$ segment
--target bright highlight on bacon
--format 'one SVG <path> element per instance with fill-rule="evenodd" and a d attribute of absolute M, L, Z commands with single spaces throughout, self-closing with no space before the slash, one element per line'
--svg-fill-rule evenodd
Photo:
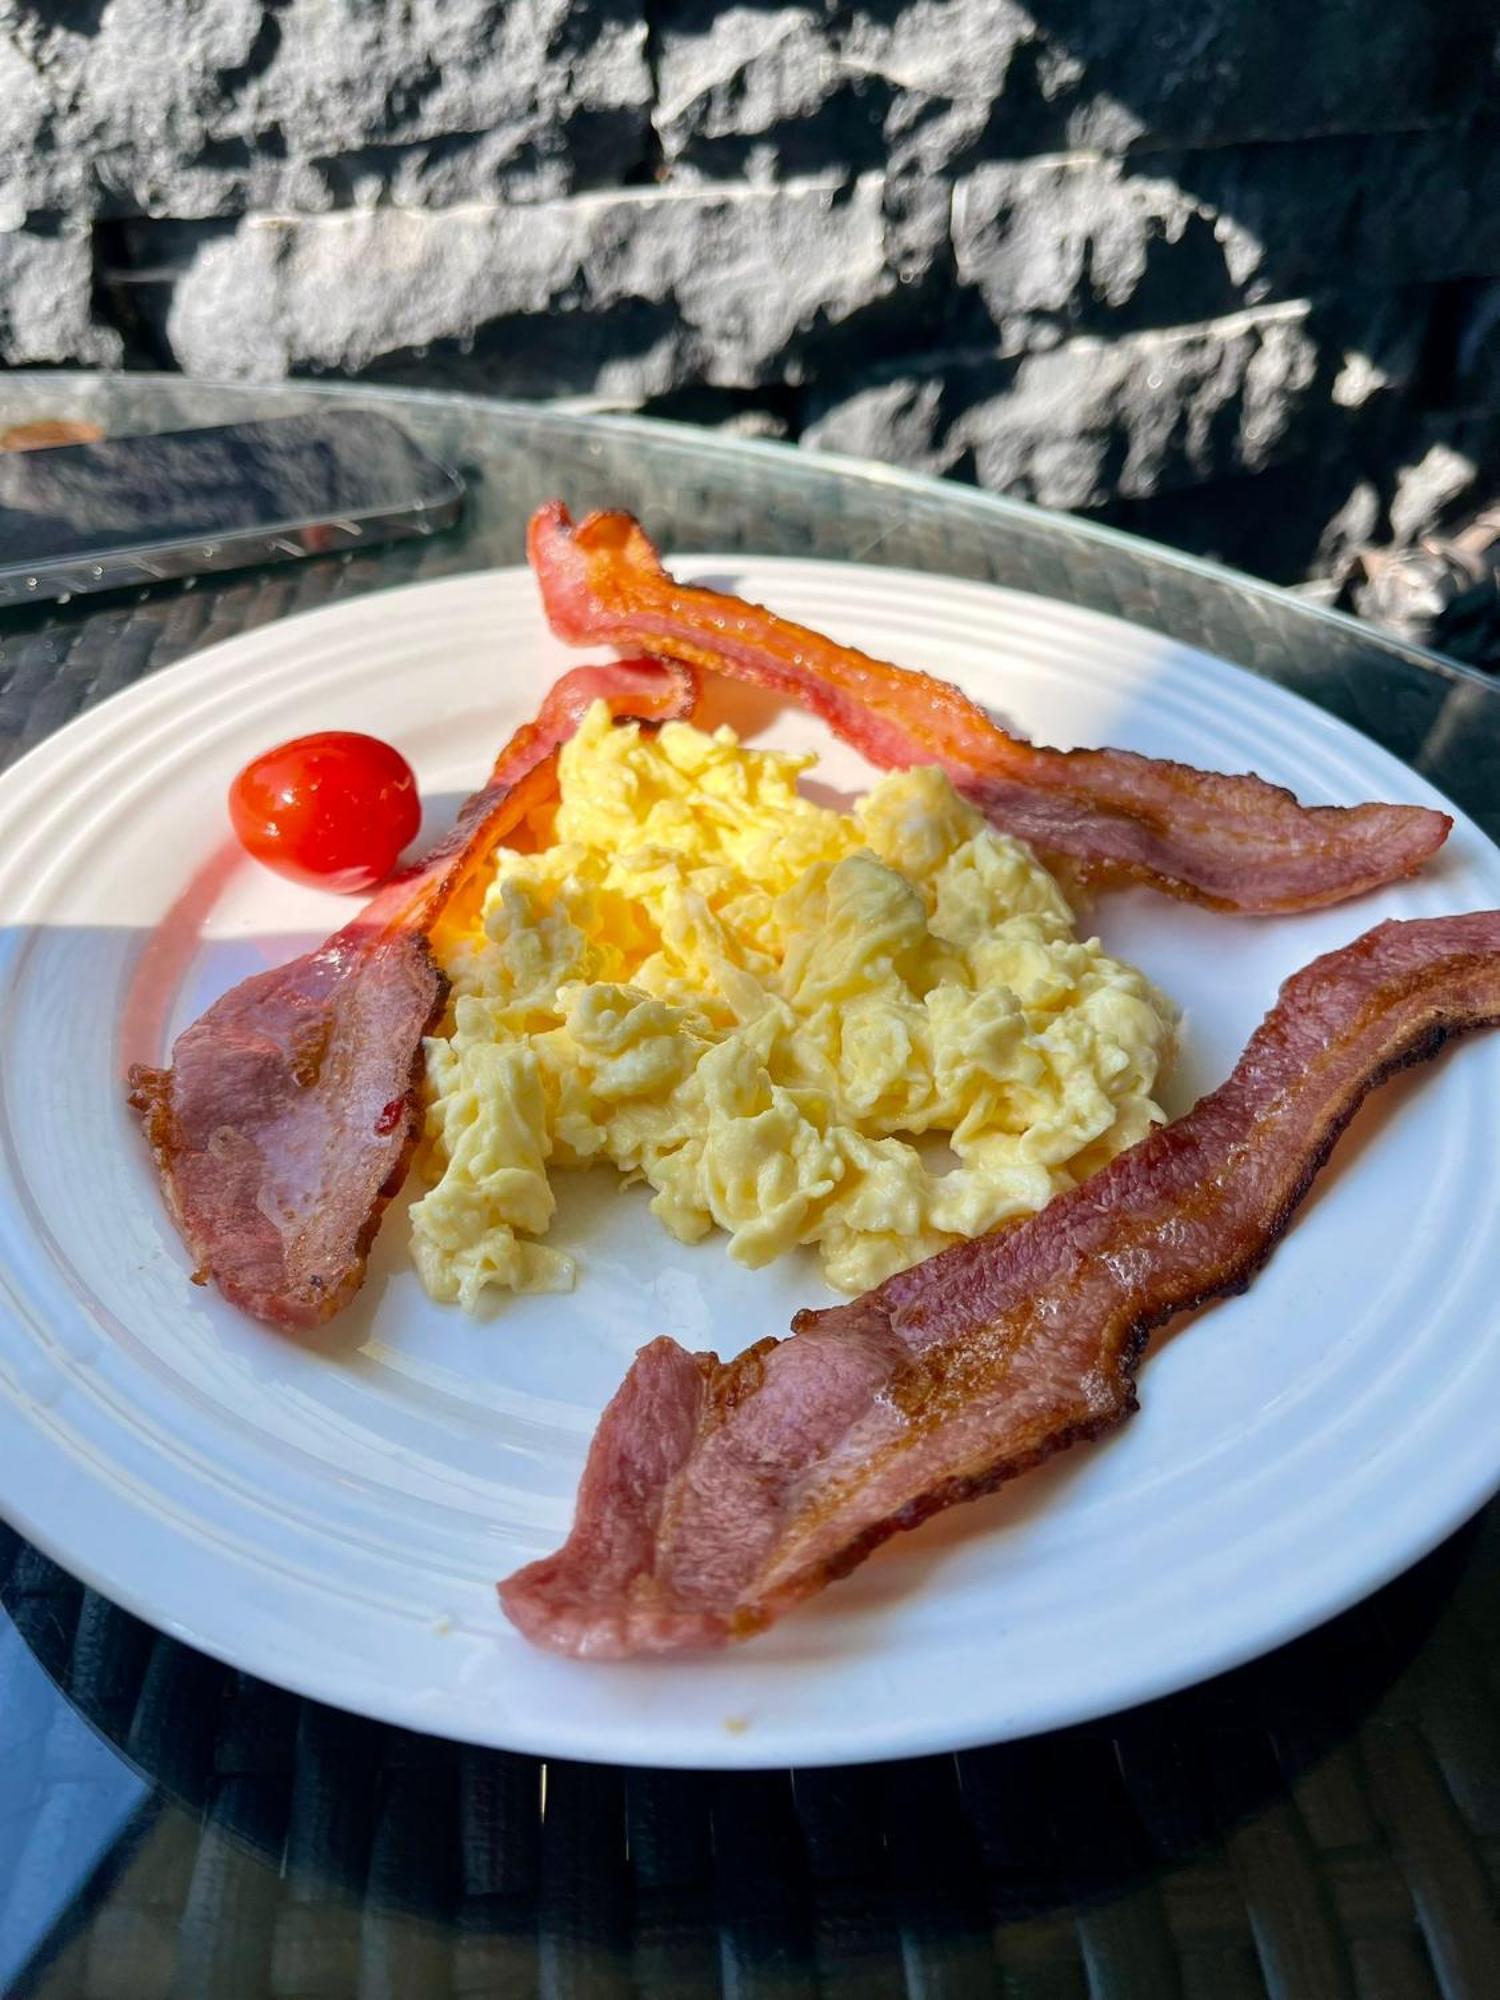
<path fill-rule="evenodd" d="M 1113 749 L 1055 751 L 1013 739 L 958 689 L 928 675 L 883 663 L 735 597 L 674 581 L 636 520 L 621 512 L 594 513 L 576 526 L 560 501 L 540 507 L 530 526 L 529 552 L 552 629 L 567 642 L 644 650 L 776 690 L 821 716 L 832 729 L 882 769 L 936 762 L 998 828 L 1106 877 L 1132 878 L 1218 908 L 1251 913 L 1290 912 L 1335 903 L 1414 873 L 1441 845 L 1452 825 L 1447 814 L 1410 806 L 1303 807 L 1289 792 L 1252 775 L 1225 776 Z"/>
<path fill-rule="evenodd" d="M 1500 911 L 1382 925 L 1290 978 L 1225 1085 L 1026 1222 L 940 1253 L 845 1306 L 799 1314 L 790 1339 L 762 1341 L 729 1364 L 660 1338 L 641 1351 L 595 1434 L 568 1543 L 500 1585 L 503 1609 L 530 1640 L 564 1653 L 598 1659 L 715 1646 L 753 1634 L 855 1566 L 886 1538 L 953 1504 L 985 1493 L 1069 1446 L 1112 1430 L 1136 1408 L 1135 1371 L 1149 1333 L 1175 1315 L 1244 1286 L 1265 1261 L 1362 1098 L 1395 1070 L 1433 1055 L 1446 1039 L 1500 1020 Z"/>
<path fill-rule="evenodd" d="M 486 786 L 466 803 L 452 833 L 419 863 L 389 881 L 357 917 L 316 950 L 235 986 L 177 1038 L 168 1069 L 136 1065 L 130 1073 L 131 1098 L 154 1154 L 167 1205 L 197 1265 L 196 1275 L 253 1316 L 292 1330 L 329 1320 L 358 1290 L 384 1207 L 403 1180 L 420 1124 L 416 1095 L 423 1038 L 442 1010 L 448 987 L 427 942 L 433 929 L 480 879 L 497 845 L 556 790 L 556 753 L 595 699 L 607 700 L 614 712 L 657 721 L 691 715 L 697 692 L 692 668 L 639 659 L 574 669 L 554 685 L 535 720 L 523 725 L 498 758 Z"/>

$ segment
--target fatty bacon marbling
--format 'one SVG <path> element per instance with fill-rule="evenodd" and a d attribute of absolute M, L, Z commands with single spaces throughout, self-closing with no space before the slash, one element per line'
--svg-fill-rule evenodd
<path fill-rule="evenodd" d="M 598 1425 L 566 1545 L 501 1584 L 503 1609 L 532 1641 L 571 1655 L 605 1658 L 715 1646 L 753 1634 L 856 1565 L 885 1539 L 1118 1425 L 1136 1408 L 1135 1371 L 1149 1333 L 1176 1314 L 1245 1286 L 1268 1256 L 1362 1098 L 1392 1072 L 1430 1056 L 1450 1037 L 1500 1020 L 1500 912 L 1383 924 L 1291 977 L 1224 1085 L 1029 1220 L 938 1254 L 849 1304 L 798 1315 L 790 1339 L 762 1341 L 728 1364 L 659 1338 L 643 1349 Z"/>
<path fill-rule="evenodd" d="M 606 699 L 616 713 L 657 720 L 690 715 L 697 687 L 691 668 L 634 660 L 573 669 L 553 687 L 536 718 L 519 729 L 496 762 L 486 786 L 467 801 L 452 833 L 423 860 L 391 879 L 356 917 L 317 949 L 236 985 L 177 1037 L 168 1068 L 135 1065 L 129 1075 L 130 1099 L 151 1146 L 169 1210 L 197 1265 L 195 1276 L 255 1317 L 288 1329 L 309 1329 L 331 1318 L 358 1291 L 383 1210 L 403 1180 L 418 1133 L 422 1042 L 444 1007 L 448 987 L 429 946 L 430 933 L 476 879 L 500 842 L 556 790 L 556 753 L 594 700 Z"/>
<path fill-rule="evenodd" d="M 575 526 L 560 501 L 540 507 L 530 524 L 529 553 L 552 628 L 564 641 L 654 653 L 772 689 L 809 709 L 880 768 L 937 763 L 993 824 L 1051 856 L 1067 856 L 1089 876 L 1132 879 L 1217 908 L 1256 914 L 1304 910 L 1338 902 L 1413 873 L 1443 844 L 1452 823 L 1442 812 L 1406 805 L 1302 806 L 1289 791 L 1249 774 L 1221 775 L 1116 749 L 1051 750 L 1011 736 L 956 687 L 927 675 L 879 661 L 741 599 L 672 579 L 640 525 L 625 512 L 594 513 Z"/>

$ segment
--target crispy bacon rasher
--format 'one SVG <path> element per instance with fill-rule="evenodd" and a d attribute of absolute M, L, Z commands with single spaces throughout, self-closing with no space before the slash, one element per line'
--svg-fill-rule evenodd
<path fill-rule="evenodd" d="M 290 1329 L 309 1329 L 331 1318 L 358 1291 L 384 1206 L 401 1185 L 417 1135 L 422 1040 L 445 1005 L 447 986 L 427 941 L 444 914 L 452 914 L 501 841 L 556 790 L 556 753 L 594 699 L 606 699 L 615 713 L 662 720 L 692 713 L 697 684 L 692 669 L 639 659 L 573 669 L 552 688 L 537 717 L 519 730 L 497 760 L 486 786 L 465 804 L 453 832 L 419 863 L 391 879 L 354 920 L 317 949 L 235 986 L 175 1040 L 169 1068 L 132 1067 L 129 1093 L 153 1152 L 169 1209 L 197 1264 L 195 1276 L 259 1319 Z"/>
<path fill-rule="evenodd" d="M 1028 1221 L 940 1253 L 847 1305 L 798 1315 L 790 1339 L 762 1341 L 728 1364 L 659 1338 L 641 1351 L 595 1433 L 567 1544 L 499 1586 L 505 1612 L 530 1640 L 568 1654 L 601 1659 L 713 1646 L 754 1634 L 863 1560 L 881 1541 L 944 1508 L 987 1492 L 1069 1446 L 1112 1430 L 1136 1408 L 1135 1371 L 1149 1333 L 1175 1315 L 1245 1286 L 1268 1256 L 1362 1098 L 1395 1070 L 1433 1055 L 1448 1038 L 1500 1020 L 1500 910 L 1384 924 L 1292 976 L 1225 1084 Z"/>
<path fill-rule="evenodd" d="M 539 508 L 530 526 L 529 553 L 552 629 L 567 642 L 643 650 L 771 688 L 813 711 L 880 768 L 938 763 L 994 824 L 1052 856 L 1067 855 L 1088 874 L 1134 879 L 1217 908 L 1252 913 L 1290 912 L 1332 904 L 1413 873 L 1440 847 L 1452 825 L 1447 815 L 1426 808 L 1380 804 L 1304 807 L 1287 791 L 1252 775 L 1219 775 L 1114 749 L 1055 751 L 1011 737 L 958 689 L 931 676 L 878 661 L 740 599 L 673 580 L 637 521 L 624 512 L 595 513 L 575 526 L 561 502 Z"/>

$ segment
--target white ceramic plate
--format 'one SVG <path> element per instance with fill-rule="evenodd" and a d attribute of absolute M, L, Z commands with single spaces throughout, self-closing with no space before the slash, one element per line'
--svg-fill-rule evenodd
<path fill-rule="evenodd" d="M 574 1296 L 510 1302 L 482 1325 L 427 1302 L 406 1260 L 404 1215 L 392 1210 L 362 1299 L 315 1342 L 279 1338 L 193 1285 L 121 1094 L 120 1077 L 228 985 L 330 931 L 348 905 L 277 881 L 225 843 L 224 786 L 242 761 L 272 741 L 326 726 L 369 729 L 406 749 L 441 820 L 570 657 L 545 633 L 530 578 L 512 571 L 399 590 L 288 621 L 213 648 L 85 715 L 0 780 L 0 1509 L 66 1567 L 157 1625 L 235 1665 L 325 1701 L 456 1738 L 582 1758 L 724 1767 L 871 1759 L 1025 1734 L 1141 1701 L 1243 1660 L 1342 1608 L 1428 1549 L 1500 1484 L 1500 1310 L 1492 1263 L 1500 1216 L 1491 1113 L 1500 1098 L 1500 1038 L 1475 1041 L 1367 1107 L 1290 1237 L 1252 1290 L 1160 1340 L 1143 1373 L 1143 1413 L 1117 1437 L 901 1540 L 773 1633 L 723 1656 L 625 1666 L 578 1665 L 533 1652 L 498 1615 L 492 1580 L 560 1541 L 593 1422 L 639 1344 L 661 1331 L 725 1352 L 785 1327 L 795 1306 L 828 1298 L 809 1260 L 742 1273 L 715 1242 L 683 1248 L 608 1181 L 568 1187 L 558 1233 L 585 1267 Z M 1256 768 L 1312 801 L 1437 800 L 1431 789 L 1370 742 L 1276 688 L 1152 633 L 1040 599 L 945 579 L 808 562 L 694 559 L 686 564 L 868 649 L 952 677 L 1041 741 L 1119 744 L 1220 769 Z M 1232 921 L 1139 890 L 1110 897 L 1094 914 L 1104 939 L 1186 1004 L 1185 1052 L 1169 1109 L 1222 1078 L 1287 972 L 1379 919 L 1500 905 L 1500 854 L 1465 821 L 1423 878 L 1346 908 L 1282 921 Z M 858 789 L 868 772 L 805 715 L 728 688 L 717 706 L 757 741 L 820 748 L 824 784 Z"/>

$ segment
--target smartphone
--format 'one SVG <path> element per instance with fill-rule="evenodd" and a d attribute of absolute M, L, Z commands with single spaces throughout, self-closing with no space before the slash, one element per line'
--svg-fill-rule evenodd
<path fill-rule="evenodd" d="M 205 428 L 0 454 L 0 607 L 256 565 L 432 532 L 456 520 L 465 490 L 458 474 L 430 457 L 385 415 L 354 408 Z"/>

